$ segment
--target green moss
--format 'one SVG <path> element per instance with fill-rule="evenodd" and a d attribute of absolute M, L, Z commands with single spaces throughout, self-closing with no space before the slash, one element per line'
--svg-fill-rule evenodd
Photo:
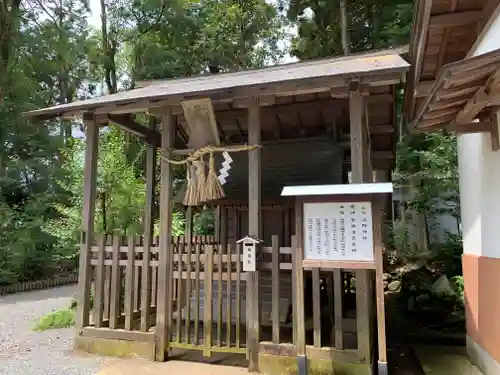
<path fill-rule="evenodd" d="M 370 366 L 366 364 L 342 363 L 316 359 L 308 359 L 308 373 L 312 375 L 370 375 Z M 297 375 L 297 359 L 292 357 L 270 355 L 266 354 L 259 354 L 259 360 L 260 372 L 271 375 Z"/>
<path fill-rule="evenodd" d="M 75 338 L 74 343 L 74 349 L 82 351 L 106 356 L 119 357 L 135 357 L 142 358 L 154 361 L 155 359 L 155 347 L 154 343 L 108 339 L 89 337 L 84 337 L 80 336 Z"/>
<path fill-rule="evenodd" d="M 75 322 L 75 311 L 71 309 L 62 309 L 50 313 L 40 318 L 36 323 L 34 329 L 36 331 L 45 331 L 51 329 L 69 328 L 73 326 Z"/>

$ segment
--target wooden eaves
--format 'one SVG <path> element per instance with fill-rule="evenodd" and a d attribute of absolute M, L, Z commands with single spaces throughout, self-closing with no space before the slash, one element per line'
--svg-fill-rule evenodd
<path fill-rule="evenodd" d="M 410 66 L 397 54 L 385 50 L 385 53 L 369 54 L 319 60 L 308 62 L 286 64 L 266 68 L 229 73 L 217 74 L 167 80 L 161 83 L 90 99 L 27 112 L 25 116 L 37 119 L 76 116 L 88 111 L 94 114 L 118 114 L 138 112 L 153 108 L 179 105 L 184 100 L 209 96 L 214 101 L 231 101 L 237 98 L 247 98 L 251 96 L 259 96 L 327 91 L 333 88 L 348 87 L 349 82 L 356 78 L 362 84 L 373 86 L 400 83 L 403 74 Z"/>
<path fill-rule="evenodd" d="M 144 87 L 115 94 L 28 112 L 24 115 L 30 118 L 41 120 L 57 117 L 72 118 L 82 116 L 93 119 L 101 124 L 112 123 L 142 138 L 148 143 L 158 145 L 160 138 L 159 132 L 135 122 L 132 113 L 147 112 L 157 118 L 166 107 L 173 114 L 176 130 L 176 149 L 188 147 L 189 131 L 181 104 L 186 100 L 209 98 L 213 104 L 219 134 L 223 145 L 247 143 L 248 125 L 247 111 L 250 98 L 258 98 L 261 116 L 262 142 L 315 137 L 325 137 L 349 142 L 349 97 L 353 89 L 359 91 L 364 97 L 366 120 L 369 126 L 372 157 L 380 161 L 379 169 L 388 169 L 394 160 L 394 149 L 396 141 L 395 85 L 404 81 L 409 65 L 401 55 L 407 54 L 407 46 L 396 49 L 295 63 L 231 73 L 209 74 L 192 77 L 139 83 Z"/>
<path fill-rule="evenodd" d="M 412 65 L 408 77 L 405 95 L 404 110 L 411 122 L 425 98 L 430 94 L 442 67 L 451 62 L 459 61 L 465 58 L 479 35 L 487 25 L 488 20 L 499 4 L 500 0 L 416 0 L 412 34 L 410 45 L 409 60 Z"/>
<path fill-rule="evenodd" d="M 492 107 L 500 106 L 500 49 L 492 52 L 446 65 L 440 72 L 428 96 L 420 108 L 411 124 L 413 130 L 419 132 L 441 129 L 462 133 L 477 132 L 491 132 L 498 126 L 493 126 L 496 121 L 491 112 Z"/>

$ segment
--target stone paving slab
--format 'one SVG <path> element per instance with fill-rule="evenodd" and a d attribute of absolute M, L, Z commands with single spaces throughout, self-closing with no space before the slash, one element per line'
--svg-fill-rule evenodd
<path fill-rule="evenodd" d="M 236 375 L 249 374 L 248 369 L 239 367 L 226 366 L 210 364 L 182 361 L 177 361 L 173 360 L 161 363 L 138 359 L 124 359 L 119 360 L 112 364 L 106 366 L 99 372 L 95 375 L 175 375 Z"/>
<path fill-rule="evenodd" d="M 459 346 L 415 346 L 414 349 L 417 356 L 426 375 L 483 375 L 481 371 L 471 363 L 467 355 L 465 347 Z"/>

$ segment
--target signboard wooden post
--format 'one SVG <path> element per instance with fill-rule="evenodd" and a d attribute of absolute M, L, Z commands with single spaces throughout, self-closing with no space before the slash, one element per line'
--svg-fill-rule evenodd
<path fill-rule="evenodd" d="M 393 193 L 393 187 L 391 183 L 368 183 L 358 184 L 284 187 L 282 196 L 295 196 L 297 200 L 297 208 L 303 212 L 298 220 L 302 220 L 302 225 L 298 227 L 296 235 L 302 241 L 297 245 L 302 247 L 302 254 L 298 255 L 304 269 L 325 269 L 374 270 L 376 277 L 375 285 L 376 289 L 377 328 L 379 373 L 387 374 L 386 342 L 384 301 L 382 245 L 382 207 L 385 200 L 384 195 Z"/>

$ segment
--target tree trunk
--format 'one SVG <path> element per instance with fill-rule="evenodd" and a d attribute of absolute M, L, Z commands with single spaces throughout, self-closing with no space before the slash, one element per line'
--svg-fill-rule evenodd
<path fill-rule="evenodd" d="M 19 30 L 19 25 L 18 18 L 21 0 L 4 0 L 0 2 L 0 106 L 2 106 L 4 101 L 5 96 L 8 91 L 8 72 L 14 36 Z M 4 177 L 6 172 L 7 158 L 5 150 L 5 144 L 7 136 L 7 131 L 3 128 L 0 127 L 0 180 Z"/>

